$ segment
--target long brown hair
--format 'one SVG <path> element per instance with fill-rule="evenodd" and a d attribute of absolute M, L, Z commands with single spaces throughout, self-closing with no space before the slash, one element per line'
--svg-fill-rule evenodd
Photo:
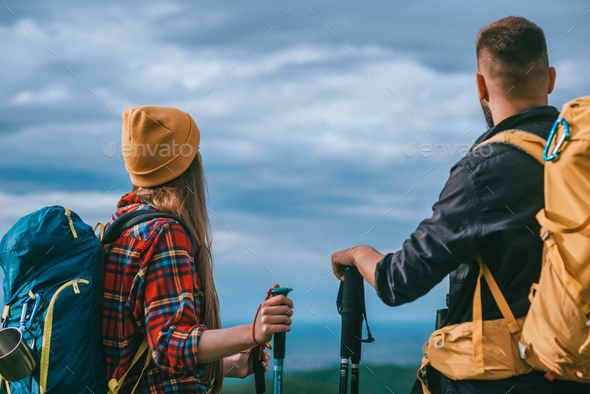
<path fill-rule="evenodd" d="M 204 316 L 202 323 L 210 329 L 217 329 L 221 328 L 219 309 L 219 301 L 213 278 L 213 262 L 211 250 L 211 239 L 210 226 L 206 204 L 206 181 L 198 153 L 187 170 L 176 178 L 162 185 L 150 188 L 133 186 L 133 192 L 158 211 L 173 214 L 179 217 L 190 227 L 195 244 L 195 252 L 194 259 L 196 270 L 200 278 L 205 300 Z M 203 376 L 203 380 L 213 379 L 213 388 L 211 392 L 217 394 L 221 391 L 224 376 L 223 365 L 223 359 L 210 363 Z"/>

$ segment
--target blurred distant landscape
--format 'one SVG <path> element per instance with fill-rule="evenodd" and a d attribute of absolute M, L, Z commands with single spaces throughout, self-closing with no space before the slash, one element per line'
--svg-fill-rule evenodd
<path fill-rule="evenodd" d="M 416 371 L 418 367 L 414 368 L 391 365 L 368 365 L 361 368 L 360 377 L 360 393 L 382 394 L 397 394 L 408 393 L 416 380 Z M 338 393 L 339 383 L 339 367 L 315 371 L 289 374 L 284 379 L 284 394 L 306 393 L 311 394 Z M 239 385 L 228 385 L 221 391 L 225 394 L 248 394 L 256 392 L 253 378 L 248 378 L 245 382 Z M 267 393 L 272 393 L 272 375 L 269 371 L 266 382 Z"/>
<path fill-rule="evenodd" d="M 361 393 L 408 393 L 414 383 L 422 355 L 422 348 L 433 328 L 433 322 L 414 322 L 380 323 L 369 324 L 376 342 L 363 344 L 361 363 Z M 287 334 L 286 357 L 284 362 L 285 374 L 285 393 L 337 393 L 339 383 L 340 341 L 340 322 L 326 323 L 304 323 L 294 324 L 291 332 Z M 223 393 L 234 394 L 255 393 L 253 376 L 243 380 L 225 379 Z M 272 393 L 272 362 L 272 358 L 267 377 L 267 393 Z M 364 339 L 367 331 L 363 331 Z"/>

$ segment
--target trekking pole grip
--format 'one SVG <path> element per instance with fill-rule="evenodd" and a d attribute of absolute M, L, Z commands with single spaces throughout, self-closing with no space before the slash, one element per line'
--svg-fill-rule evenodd
<path fill-rule="evenodd" d="M 345 278 L 342 285 L 342 307 L 340 313 L 342 317 L 341 346 L 341 357 L 352 357 L 355 339 L 355 323 L 357 311 L 355 307 L 355 300 L 357 292 L 357 287 L 362 280 L 359 271 L 354 267 L 347 267 L 344 274 Z"/>
<path fill-rule="evenodd" d="M 285 353 L 286 333 L 282 332 L 283 333 L 278 333 L 274 334 L 273 342 L 273 346 L 274 350 L 273 355 L 275 359 L 285 359 Z M 275 296 L 278 295 L 282 295 L 287 296 L 291 289 L 289 288 L 277 288 L 271 290 L 271 294 Z"/>

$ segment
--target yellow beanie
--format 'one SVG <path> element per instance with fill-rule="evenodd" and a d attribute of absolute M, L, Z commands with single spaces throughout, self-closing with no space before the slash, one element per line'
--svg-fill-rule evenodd
<path fill-rule="evenodd" d="M 132 183 L 137 186 L 144 187 L 154 187 L 170 181 L 182 174 L 189 166 L 197 154 L 200 140 L 200 132 L 191 116 L 184 112 L 171 107 L 149 106 L 139 106 L 128 109 L 123 113 L 122 144 L 121 149 L 126 168 L 129 172 Z"/>

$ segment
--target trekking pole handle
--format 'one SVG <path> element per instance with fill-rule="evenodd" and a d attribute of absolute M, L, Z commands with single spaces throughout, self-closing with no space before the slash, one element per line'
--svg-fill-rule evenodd
<path fill-rule="evenodd" d="M 283 287 L 279 288 L 276 288 L 271 290 L 271 294 L 276 295 L 284 295 L 284 296 L 288 295 L 288 293 L 292 291 L 292 289 L 287 287 Z"/>
<path fill-rule="evenodd" d="M 275 359 L 284 359 L 285 355 L 285 347 L 286 337 L 285 333 L 276 333 L 274 337 L 273 345 L 274 349 L 273 355 Z M 281 288 L 276 288 L 271 290 L 271 294 L 274 296 L 278 295 L 282 295 L 286 296 L 293 290 L 290 288 L 285 287 Z"/>
<path fill-rule="evenodd" d="M 355 332 L 355 327 L 357 311 L 355 306 L 357 291 L 357 287 L 362 280 L 359 271 L 354 267 L 346 267 L 344 275 L 345 278 L 342 284 L 342 307 L 340 312 L 342 321 L 341 336 L 341 357 L 349 358 L 354 356 L 355 341 L 357 341 L 354 335 L 359 333 Z"/>

